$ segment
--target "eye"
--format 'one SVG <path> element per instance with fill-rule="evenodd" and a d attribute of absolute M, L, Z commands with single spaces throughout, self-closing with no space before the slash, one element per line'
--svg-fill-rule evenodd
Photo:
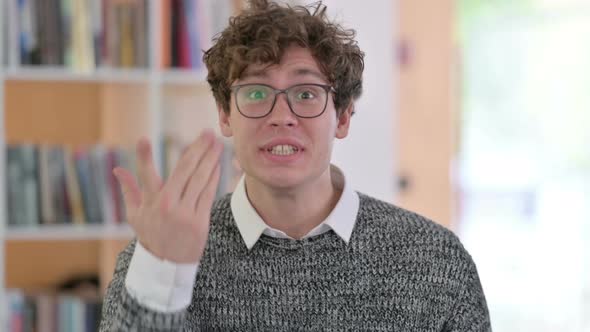
<path fill-rule="evenodd" d="M 267 92 L 261 89 L 253 89 L 249 91 L 247 95 L 249 100 L 262 100 L 266 98 L 267 96 Z"/>
<path fill-rule="evenodd" d="M 312 90 L 304 90 L 303 91 L 299 91 L 297 95 L 297 99 L 303 100 L 307 100 L 312 99 L 316 97 Z"/>

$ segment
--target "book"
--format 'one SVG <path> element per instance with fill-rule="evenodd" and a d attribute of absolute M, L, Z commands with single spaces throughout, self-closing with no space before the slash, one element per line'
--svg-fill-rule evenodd
<path fill-rule="evenodd" d="M 60 12 L 61 24 L 62 35 L 63 41 L 62 47 L 63 47 L 62 53 L 63 57 L 62 61 L 65 66 L 70 67 L 75 66 L 73 55 L 73 48 L 72 23 L 73 7 L 72 0 L 61 0 Z"/>
<path fill-rule="evenodd" d="M 92 175 L 92 171 L 90 163 L 90 157 L 87 148 L 77 148 L 74 153 L 74 163 L 80 186 L 80 191 L 84 208 L 85 221 L 92 224 L 101 223 L 103 219 L 101 208 L 99 200 L 95 178 Z"/>
<path fill-rule="evenodd" d="M 119 224 L 126 220 L 122 191 L 112 172 L 115 167 L 122 166 L 136 174 L 135 157 L 130 150 L 99 145 L 79 147 L 49 145 L 11 144 L 6 146 L 6 196 L 8 225 L 24 227 L 39 225 L 104 223 Z"/>
<path fill-rule="evenodd" d="M 148 24 L 149 10 L 148 12 L 149 6 L 143 1 L 136 1 L 135 5 L 134 26 L 134 44 L 136 53 L 135 63 L 137 67 L 149 67 L 149 45 L 148 41 L 150 34 L 150 27 Z"/>
<path fill-rule="evenodd" d="M 17 6 L 17 20 L 19 47 L 20 64 L 33 64 L 32 54 L 38 48 L 37 39 L 37 33 L 35 28 L 36 18 L 32 0 L 18 0 L 16 4 Z"/>
<path fill-rule="evenodd" d="M 161 37 L 161 68 L 168 68 L 172 67 L 171 58 L 171 27 L 172 23 L 171 16 L 171 1 L 159 1 L 160 6 L 161 28 L 160 39 Z"/>
<path fill-rule="evenodd" d="M 72 68 L 77 71 L 86 72 L 94 69 L 95 64 L 94 37 L 92 29 L 91 15 L 89 12 L 90 7 L 88 3 L 89 0 L 75 0 L 71 3 L 73 4 L 72 29 Z"/>
<path fill-rule="evenodd" d="M 8 322 L 7 327 L 9 332 L 52 332 L 56 331 L 87 332 L 98 331 L 102 304 L 98 291 L 89 289 L 85 291 L 77 289 L 63 290 L 58 288 L 41 291 L 28 292 L 18 289 L 7 289 L 6 296 L 8 307 Z"/>
<path fill-rule="evenodd" d="M 49 181 L 49 187 L 50 199 L 55 214 L 53 223 L 65 224 L 71 221 L 71 210 L 67 194 L 65 174 L 65 161 L 63 147 L 52 145 L 47 147 L 47 162 Z"/>
<path fill-rule="evenodd" d="M 56 319 L 57 312 L 56 305 L 56 301 L 55 297 L 48 293 L 41 293 L 36 296 L 35 300 L 35 304 L 37 308 L 36 326 L 37 332 L 50 332 L 57 331 L 57 324 Z"/>
<path fill-rule="evenodd" d="M 24 330 L 25 316 L 25 295 L 21 290 L 17 289 L 8 289 L 6 292 L 6 301 L 8 305 L 8 331 L 13 332 L 20 332 Z"/>
<path fill-rule="evenodd" d="M 20 47 L 19 31 L 18 27 L 19 23 L 19 7 L 16 1 L 10 0 L 12 1 L 2 1 L 2 12 L 0 15 L 3 15 L 2 19 L 4 39 L 3 49 L 4 53 L 4 64 L 8 66 L 13 66 L 19 62 L 21 52 Z"/>
<path fill-rule="evenodd" d="M 5 169 L 6 175 L 6 182 L 7 205 L 8 209 L 7 216 L 9 225 L 19 225 L 23 207 L 21 206 L 22 200 L 22 195 L 19 182 L 21 176 L 20 173 L 20 160 L 18 147 L 12 146 L 7 146 L 6 150 L 6 165 Z"/>
<path fill-rule="evenodd" d="M 20 223 L 27 225 L 32 225 L 38 223 L 40 218 L 39 217 L 38 209 L 39 201 L 39 191 L 37 177 L 38 179 L 38 156 L 37 149 L 34 145 L 28 144 L 20 146 L 21 154 L 21 186 L 23 193 L 23 198 L 24 209 L 23 218 Z"/>
<path fill-rule="evenodd" d="M 40 221 L 41 224 L 55 224 L 57 221 L 55 207 L 52 201 L 53 191 L 53 183 L 50 172 L 50 165 L 49 146 L 39 146 L 39 179 L 40 201 L 40 212 L 41 216 Z"/>
<path fill-rule="evenodd" d="M 37 176 L 38 165 L 37 152 L 36 147 L 27 143 L 26 145 L 10 145 L 6 147 L 6 171 L 7 201 L 9 224 L 22 226 L 33 225 L 39 223 L 39 200 L 39 192 Z"/>
<path fill-rule="evenodd" d="M 119 59 L 118 63 L 119 63 L 121 67 L 133 67 L 134 65 L 137 50 L 135 49 L 134 38 L 135 33 L 134 28 L 134 12 L 130 3 L 121 3 L 116 6 L 117 24 L 119 30 L 120 36 L 119 51 L 118 55 Z"/>
<path fill-rule="evenodd" d="M 112 171 L 119 166 L 137 174 L 136 156 L 134 150 L 123 148 L 117 148 L 100 145 L 74 147 L 54 145 L 12 144 L 6 146 L 6 196 L 8 225 L 16 227 L 33 227 L 39 225 L 72 224 L 80 225 L 91 224 L 103 224 L 118 225 L 126 221 L 125 205 L 121 188 Z M 232 191 L 241 175 L 241 170 L 238 164 L 230 142 L 226 140 L 224 151 L 220 160 L 221 166 L 221 178 L 217 192 L 219 196 Z M 172 171 L 188 145 L 188 141 L 178 137 L 166 136 L 161 141 L 162 150 L 163 172 L 162 176 L 165 180 Z"/>
<path fill-rule="evenodd" d="M 146 0 L 5 0 L 2 5 L 2 16 L 13 12 L 15 17 L 2 22 L 7 28 L 5 33 L 1 37 L 6 47 L 6 56 L 15 64 L 41 66 L 62 66 L 80 72 L 87 72 L 100 67 L 148 67 L 148 41 L 148 8 Z M 17 59 L 13 60 L 9 52 L 13 44 L 17 52 Z M 11 24 L 12 19 L 15 24 Z"/>
<path fill-rule="evenodd" d="M 211 41 L 217 33 L 221 32 L 227 25 L 229 18 L 237 11 L 236 4 L 233 0 L 170 0 L 161 5 L 162 25 L 161 29 L 162 41 L 162 68 L 177 68 L 195 70 L 203 67 L 202 59 L 203 51 L 211 48 Z"/>
<path fill-rule="evenodd" d="M 66 188 L 68 195 L 72 223 L 77 224 L 83 224 L 85 219 L 85 214 L 81 190 L 76 170 L 73 152 L 71 148 L 67 147 L 64 150 L 64 154 L 65 176 Z"/>

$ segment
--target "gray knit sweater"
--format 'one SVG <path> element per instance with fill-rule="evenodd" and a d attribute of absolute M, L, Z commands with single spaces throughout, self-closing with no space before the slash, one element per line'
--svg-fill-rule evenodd
<path fill-rule="evenodd" d="M 302 240 L 279 239 L 263 235 L 251 250 L 247 249 L 236 226 L 231 211 L 229 194 L 219 200 L 213 206 L 209 238 L 195 282 L 192 301 L 187 309 L 174 313 L 159 313 L 142 306 L 127 293 L 124 283 L 127 269 L 135 247 L 134 241 L 119 255 L 114 277 L 105 296 L 100 331 L 491 331 L 487 306 L 474 263 L 457 238 L 448 230 L 418 215 L 360 193 L 360 206 L 354 231 L 348 245 L 332 231 Z"/>

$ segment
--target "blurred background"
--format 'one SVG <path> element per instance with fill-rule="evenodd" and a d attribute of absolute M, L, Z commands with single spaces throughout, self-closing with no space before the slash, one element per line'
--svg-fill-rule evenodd
<path fill-rule="evenodd" d="M 388 1 L 326 0 L 329 16 L 356 31 L 360 47 L 367 53 L 363 94 L 358 102 L 349 137 L 335 144 L 333 159 L 356 189 L 417 212 L 455 231 L 475 260 L 487 298 L 494 331 L 590 332 L 590 17 L 590 0 L 394 0 Z M 118 164 L 134 169 L 133 144 L 144 135 L 156 146 L 159 169 L 165 177 L 183 149 L 205 127 L 217 129 L 215 105 L 206 83 L 201 51 L 210 47 L 212 37 L 227 24 L 227 19 L 244 9 L 244 0 L 0 0 L 0 144 L 6 153 L 0 155 L 0 216 L 0 331 L 96 331 L 101 296 L 112 275 L 116 255 L 134 235 L 125 222 L 121 195 L 109 170 Z M 219 195 L 231 191 L 240 171 L 233 158 L 231 142 L 227 140 Z M 295 5 L 309 1 L 287 1 Z"/>
<path fill-rule="evenodd" d="M 574 1 L 530 0 L 489 2 L 464 0 L 457 3 L 457 30 L 458 34 L 461 94 L 457 103 L 460 114 L 460 145 L 455 172 L 459 203 L 456 217 L 459 233 L 478 264 L 495 326 L 500 331 L 590 331 L 590 93 L 590 1 Z"/>

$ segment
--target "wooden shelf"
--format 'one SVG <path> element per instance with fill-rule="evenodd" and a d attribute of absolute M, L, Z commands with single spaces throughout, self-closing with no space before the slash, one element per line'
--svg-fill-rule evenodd
<path fill-rule="evenodd" d="M 101 286 L 103 293 L 112 278 L 116 262 L 117 254 L 128 245 L 131 239 L 73 239 L 65 241 L 61 238 L 57 240 L 4 240 L 6 254 L 5 267 L 5 288 L 17 288 L 29 291 L 52 289 L 57 285 L 73 276 L 88 275 L 99 275 Z"/>
<path fill-rule="evenodd" d="M 150 76 L 150 72 L 148 69 L 100 68 L 90 72 L 80 72 L 70 69 L 62 67 L 58 67 L 38 66 L 40 67 L 26 66 L 28 67 L 10 68 L 5 69 L 4 74 L 5 79 L 10 80 L 33 81 L 62 81 L 85 82 L 106 82 L 129 83 L 145 83 L 149 82 Z"/>
<path fill-rule="evenodd" d="M 6 226 L 5 240 L 12 240 L 25 241 L 54 240 L 58 241 L 67 240 L 91 240 L 114 239 L 131 239 L 134 235 L 133 231 L 129 225 L 126 224 L 122 225 L 43 225 L 26 227 Z"/>
<path fill-rule="evenodd" d="M 138 68 L 138 69 L 114 68 L 100 68 L 93 71 L 87 72 L 76 71 L 68 68 L 51 66 L 25 66 L 16 68 L 4 68 L 0 73 L 6 80 L 17 81 L 61 81 L 84 82 L 95 82 L 138 83 L 149 83 L 153 74 L 160 77 L 163 83 L 170 84 L 187 85 L 206 84 L 207 73 L 206 69 L 169 69 L 152 71 L 149 69 Z"/>
<path fill-rule="evenodd" d="M 168 69 L 161 71 L 162 82 L 168 84 L 183 85 L 187 85 L 206 84 L 207 71 L 203 68 L 204 69 L 191 70 L 193 69 Z"/>

